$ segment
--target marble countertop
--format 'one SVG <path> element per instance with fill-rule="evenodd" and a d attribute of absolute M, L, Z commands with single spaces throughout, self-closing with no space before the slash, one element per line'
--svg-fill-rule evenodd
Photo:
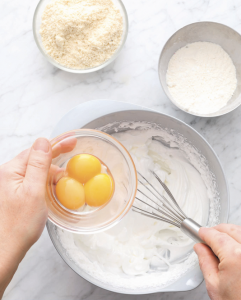
<path fill-rule="evenodd" d="M 202 134 L 213 147 L 221 161 L 227 176 L 230 189 L 231 199 L 230 215 L 229 222 L 241 225 L 239 217 L 241 213 L 241 186 L 240 182 L 241 146 L 240 132 L 241 128 L 241 107 L 222 117 L 210 119 L 191 116 L 179 110 L 172 105 L 164 94 L 160 85 L 157 72 L 157 65 L 160 52 L 166 40 L 179 28 L 190 23 L 203 20 L 215 21 L 228 25 L 241 33 L 241 0 L 123 0 L 129 16 L 130 28 L 126 44 L 122 52 L 115 62 L 104 69 L 95 73 L 84 75 L 71 74 L 57 69 L 48 63 L 39 51 L 33 39 L 32 26 L 32 17 L 38 0 L 1 0 L 0 8 L 0 54 L 0 163 L 6 162 L 15 156 L 20 151 L 30 146 L 37 137 L 43 136 L 48 137 L 56 123 L 65 113 L 75 106 L 86 101 L 103 98 L 135 103 L 172 115 L 186 122 Z M 209 299 L 204 284 L 192 291 L 179 293 L 170 293 L 136 296 L 117 294 L 103 290 L 87 282 L 72 271 L 59 256 L 53 246 L 45 229 L 40 239 L 31 249 L 25 257 L 6 292 L 3 300 L 53 300 L 57 299 L 66 300 L 101 300 L 154 300 L 158 299 L 171 300 L 204 300 Z"/>

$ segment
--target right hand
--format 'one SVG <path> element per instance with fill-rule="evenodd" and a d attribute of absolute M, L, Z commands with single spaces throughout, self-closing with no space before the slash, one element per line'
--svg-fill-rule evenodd
<path fill-rule="evenodd" d="M 203 244 L 195 244 L 194 249 L 198 256 L 200 267 L 203 273 L 209 297 L 213 300 L 241 300 L 241 227 L 236 225 L 221 224 L 212 228 L 202 228 L 198 231 L 200 236 L 212 249 Z"/>

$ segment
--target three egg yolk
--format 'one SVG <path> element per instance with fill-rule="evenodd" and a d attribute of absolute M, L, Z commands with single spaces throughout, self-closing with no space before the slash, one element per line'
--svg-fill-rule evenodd
<path fill-rule="evenodd" d="M 107 174 L 101 172 L 101 164 L 99 160 L 94 156 L 87 154 L 79 154 L 70 159 L 67 165 L 66 170 L 68 174 L 68 177 L 64 177 L 59 180 L 56 185 L 56 195 L 61 204 L 65 207 L 71 210 L 75 210 L 81 207 L 85 204 L 94 207 L 98 207 L 103 205 L 109 201 L 113 194 L 114 190 L 114 185 L 112 177 Z"/>
<path fill-rule="evenodd" d="M 75 210 L 81 207 L 85 204 L 85 194 L 83 185 L 81 183 L 74 179 L 69 177 L 62 177 L 58 182 L 56 186 L 56 194 L 58 199 L 62 205 L 68 209 L 73 210 Z"/>
<path fill-rule="evenodd" d="M 84 184 L 87 182 L 96 175 L 101 173 L 101 164 L 99 160 L 94 156 L 86 154 L 79 154 L 81 155 L 77 155 L 70 159 L 67 165 L 67 168 L 68 176 L 75 179 L 81 183 Z"/>

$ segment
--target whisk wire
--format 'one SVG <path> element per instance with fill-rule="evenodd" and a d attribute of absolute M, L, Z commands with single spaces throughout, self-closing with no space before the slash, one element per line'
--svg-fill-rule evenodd
<path fill-rule="evenodd" d="M 180 228 L 180 224 L 175 222 L 172 222 L 171 220 L 161 217 L 158 215 L 154 213 L 150 213 L 135 206 L 133 206 L 133 211 L 145 216 L 158 220 L 160 220 L 168 223 Z"/>
<path fill-rule="evenodd" d="M 162 202 L 162 200 L 157 197 L 156 197 L 162 204 L 161 206 L 155 201 L 152 199 L 142 191 L 138 189 L 137 189 L 139 193 L 140 193 L 150 200 L 150 201 L 156 205 L 160 209 L 157 211 L 162 212 L 163 210 L 168 217 L 170 213 L 171 214 L 173 218 L 177 221 L 182 222 L 182 218 L 176 214 L 168 207 Z M 151 206 L 148 203 L 143 201 L 136 197 L 137 199 L 138 200 L 149 206 Z M 147 188 L 146 185 L 145 187 Z M 149 189 L 148 190 L 151 192 Z M 155 207 L 154 209 L 156 209 Z"/>
<path fill-rule="evenodd" d="M 159 198 L 159 200 L 168 205 L 173 209 L 172 203 L 166 199 L 166 197 L 159 192 L 144 176 L 138 172 L 137 172 L 141 178 L 145 180 L 145 181 L 148 185 L 147 187 L 146 184 L 142 182 L 138 179 L 138 180 L 142 185 L 143 186 L 147 189 L 153 194 L 153 193 L 148 186 L 150 186 L 162 199 L 161 201 Z M 156 175 L 159 179 L 161 182 L 161 179 Z M 176 212 L 180 214 L 179 210 L 178 212 L 177 210 Z M 180 207 L 176 207 L 179 209 L 180 209 Z M 157 197 L 156 195 L 153 196 Z"/>
<path fill-rule="evenodd" d="M 177 202 L 176 201 L 174 197 L 169 189 L 162 181 L 157 175 L 155 172 L 152 172 L 155 177 L 162 186 L 163 188 L 169 196 L 175 205 L 178 209 L 181 209 Z M 187 217 L 183 211 L 182 212 L 183 215 L 186 219 Z"/>
<path fill-rule="evenodd" d="M 181 231 L 196 242 L 206 243 L 199 237 L 199 229 L 202 227 L 192 219 L 187 217 L 178 204 L 169 189 L 166 185 L 158 176 L 155 172 L 151 171 L 153 175 L 161 185 L 168 197 L 167 198 L 158 191 L 143 175 L 138 172 L 138 177 L 139 184 L 142 188 L 142 191 L 139 187 L 137 190 L 143 197 L 144 195 L 144 201 L 136 196 L 136 200 L 146 205 L 144 207 L 140 208 L 136 206 L 133 206 L 133 211 L 145 216 L 156 220 L 160 220 L 180 228 Z M 145 189 L 143 192 L 143 187 Z"/>
<path fill-rule="evenodd" d="M 137 197 L 135 198 L 144 204 L 155 210 L 164 215 L 170 218 L 175 222 L 182 222 L 182 219 L 181 221 L 175 218 L 169 214 L 164 211 L 160 210 L 160 209 L 153 206 Z M 154 212 L 151 213 L 155 214 Z M 159 216 L 158 214 L 155 215 Z"/>
<path fill-rule="evenodd" d="M 177 203 L 172 201 L 175 205 L 174 207 L 171 202 L 166 199 L 164 195 L 160 194 L 160 192 L 146 179 L 143 175 L 138 172 L 137 172 L 140 177 L 145 180 L 146 183 L 161 197 L 161 199 L 154 194 L 146 184 L 145 184 L 138 179 L 139 183 L 155 196 L 163 205 L 166 204 L 165 208 L 169 207 L 169 209 L 168 209 L 171 214 L 176 214 L 180 216 L 182 222 L 186 217 L 185 215 L 180 208 Z M 156 180 L 158 177 L 158 182 L 162 182 L 163 185 L 161 186 L 165 185 L 157 175 L 153 172 L 151 172 L 155 174 Z M 168 190 L 169 192 L 172 195 L 168 188 Z M 174 212 L 175 210 L 175 213 Z"/>

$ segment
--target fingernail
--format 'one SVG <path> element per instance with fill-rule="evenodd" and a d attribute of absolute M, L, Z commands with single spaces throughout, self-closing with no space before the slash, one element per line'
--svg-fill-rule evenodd
<path fill-rule="evenodd" d="M 33 147 L 33 149 L 39 151 L 43 151 L 41 152 L 48 153 L 49 151 L 49 143 L 47 139 L 43 138 L 39 138 L 34 142 Z"/>

